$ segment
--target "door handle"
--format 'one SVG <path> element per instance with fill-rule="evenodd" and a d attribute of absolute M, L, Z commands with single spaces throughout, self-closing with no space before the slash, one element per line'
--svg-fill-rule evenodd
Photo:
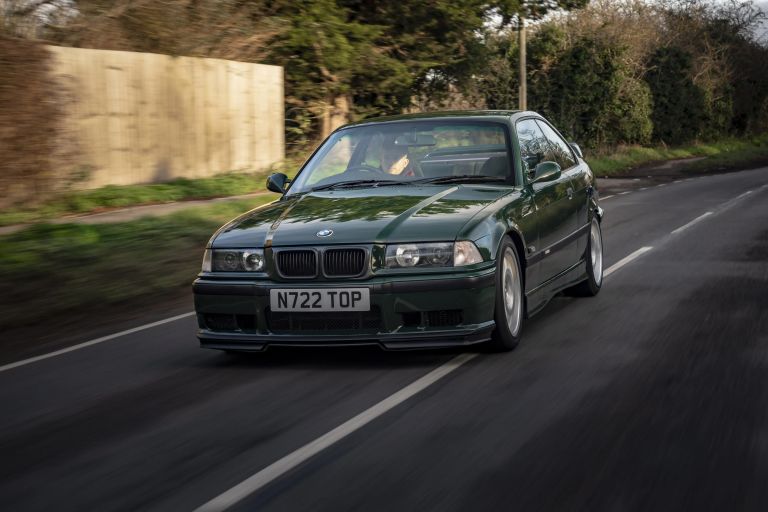
<path fill-rule="evenodd" d="M 573 188 L 572 187 L 568 187 L 566 191 L 568 196 L 568 198 L 569 200 L 573 198 L 574 192 Z"/>

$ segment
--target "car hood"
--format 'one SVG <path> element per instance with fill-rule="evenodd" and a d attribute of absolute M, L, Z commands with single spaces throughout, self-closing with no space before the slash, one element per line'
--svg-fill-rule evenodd
<path fill-rule="evenodd" d="M 347 244 L 356 244 L 380 242 L 429 241 L 453 241 L 462 227 L 481 210 L 511 190 L 508 186 L 488 185 L 461 185 L 445 186 L 429 185 L 418 186 L 412 185 L 321 191 L 292 196 L 246 213 L 224 226 L 214 238 L 213 247 L 251 247 Z M 333 232 L 328 236 L 322 237 L 317 234 L 329 230 Z"/>

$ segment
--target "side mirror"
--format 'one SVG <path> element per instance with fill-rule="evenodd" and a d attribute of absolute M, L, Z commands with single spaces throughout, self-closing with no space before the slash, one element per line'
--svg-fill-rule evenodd
<path fill-rule="evenodd" d="M 583 159 L 583 153 L 578 144 L 574 142 L 570 142 L 569 144 L 579 158 Z"/>
<path fill-rule="evenodd" d="M 534 173 L 534 177 L 531 183 L 547 182 L 557 180 L 561 175 L 561 168 L 557 163 L 550 161 L 546 161 L 538 164 L 535 168 Z"/>
<path fill-rule="evenodd" d="M 286 186 L 290 181 L 286 175 L 282 173 L 276 173 L 269 175 L 266 182 L 266 186 L 268 190 L 277 193 L 284 194 L 286 190 Z"/>

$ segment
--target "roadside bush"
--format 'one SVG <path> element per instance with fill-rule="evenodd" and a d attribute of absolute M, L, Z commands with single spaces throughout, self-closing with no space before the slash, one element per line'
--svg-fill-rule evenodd
<path fill-rule="evenodd" d="M 677 144 L 693 140 L 700 135 L 706 118 L 706 103 L 703 91 L 694 84 L 690 76 L 691 70 L 691 58 L 689 54 L 675 47 L 664 47 L 657 50 L 650 59 L 649 66 L 645 79 L 649 86 L 653 97 L 653 110 L 651 118 L 653 123 L 653 138 L 664 143 Z"/>
<path fill-rule="evenodd" d="M 650 93 L 646 85 L 631 76 L 622 59 L 623 48 L 593 39 L 585 38 L 577 41 L 553 63 L 546 80 L 538 80 L 532 94 L 534 101 L 533 106 L 547 115 L 570 136 L 590 147 L 604 146 L 614 146 L 621 143 L 647 143 L 650 137 L 651 129 L 649 118 L 651 107 Z"/>
<path fill-rule="evenodd" d="M 618 143 L 645 144 L 651 141 L 653 126 L 651 119 L 652 109 L 652 100 L 650 88 L 644 81 L 630 77 L 625 77 L 620 86 L 616 100 L 609 113 L 611 120 L 611 125 L 615 126 L 617 136 L 608 143 L 612 146 Z"/>

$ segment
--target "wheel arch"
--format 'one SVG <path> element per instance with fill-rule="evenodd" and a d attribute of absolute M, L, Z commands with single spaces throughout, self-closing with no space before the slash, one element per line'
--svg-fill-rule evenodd
<path fill-rule="evenodd" d="M 525 241 L 523 236 L 519 229 L 514 225 L 510 225 L 505 228 L 498 238 L 495 253 L 495 257 L 499 259 L 501 246 L 505 238 L 510 238 L 515 248 L 521 268 L 520 269 L 523 291 L 523 299 L 525 304 L 527 305 L 526 296 L 527 271 L 528 265 L 525 248 Z"/>
<path fill-rule="evenodd" d="M 506 231 L 504 236 L 509 237 L 513 242 L 518 254 L 518 258 L 520 262 L 521 266 L 521 273 L 523 281 L 523 284 L 525 284 L 525 274 L 527 267 L 527 262 L 524 242 L 521 234 L 514 228 L 510 228 Z"/>

